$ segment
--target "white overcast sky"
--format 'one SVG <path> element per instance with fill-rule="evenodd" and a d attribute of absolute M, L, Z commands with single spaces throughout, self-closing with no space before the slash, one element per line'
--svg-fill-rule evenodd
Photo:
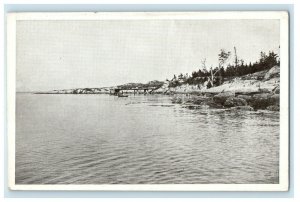
<path fill-rule="evenodd" d="M 126 20 L 120 21 L 17 21 L 17 91 L 49 90 L 88 87 L 100 87 L 117 85 L 132 82 L 147 82 L 151 80 L 164 80 L 168 78 L 172 78 L 174 74 L 189 73 L 200 68 L 202 59 L 206 58 L 208 67 L 218 65 L 218 54 L 221 48 L 233 52 L 233 47 L 236 46 L 239 58 L 243 59 L 247 62 L 255 62 L 259 57 L 260 51 L 268 52 L 270 50 L 278 51 L 280 41 L 279 30 L 279 20 L 172 20 L 140 20 L 130 21 Z"/>

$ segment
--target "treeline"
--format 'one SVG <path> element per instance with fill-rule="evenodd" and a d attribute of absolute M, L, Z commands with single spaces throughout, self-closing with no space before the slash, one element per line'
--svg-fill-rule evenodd
<path fill-rule="evenodd" d="M 137 89 L 152 88 L 156 89 L 161 87 L 164 83 L 165 82 L 161 81 L 153 80 L 155 81 L 151 81 L 145 84 L 141 83 L 129 83 L 122 85 L 120 85 L 117 87 L 124 90 Z"/>
<path fill-rule="evenodd" d="M 174 75 L 171 80 L 166 79 L 169 83 L 169 87 L 176 87 L 185 84 L 195 85 L 202 84 L 206 82 L 207 88 L 220 85 L 227 79 L 231 78 L 245 75 L 269 69 L 274 66 L 280 64 L 279 56 L 272 51 L 270 51 L 267 55 L 264 51 L 260 53 L 260 59 L 252 64 L 251 62 L 247 64 L 243 59 L 238 59 L 236 52 L 236 48 L 233 49 L 235 50 L 234 57 L 234 64 L 228 64 L 225 69 L 225 64 L 231 55 L 231 52 L 228 52 L 221 48 L 220 54 L 218 56 L 219 62 L 219 66 L 214 68 L 211 67 L 209 70 L 207 70 L 205 58 L 202 62 L 202 67 L 197 71 L 193 71 L 191 75 L 185 74 Z"/>

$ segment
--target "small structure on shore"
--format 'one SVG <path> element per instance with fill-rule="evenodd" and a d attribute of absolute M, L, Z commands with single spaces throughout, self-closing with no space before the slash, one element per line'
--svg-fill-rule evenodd
<path fill-rule="evenodd" d="M 129 93 L 130 95 L 130 93 L 137 94 L 144 94 L 144 95 L 148 94 L 152 94 L 154 90 L 156 90 L 159 88 L 157 87 L 141 87 L 127 88 L 123 88 L 120 87 L 111 89 L 110 90 L 109 94 L 113 95 L 117 95 Z"/>
<path fill-rule="evenodd" d="M 110 89 L 110 94 L 113 95 L 118 95 L 123 93 L 121 88 L 113 88 L 115 89 Z"/>

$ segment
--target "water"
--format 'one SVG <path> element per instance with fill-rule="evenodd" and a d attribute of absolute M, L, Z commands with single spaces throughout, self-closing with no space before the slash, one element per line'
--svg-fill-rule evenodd
<path fill-rule="evenodd" d="M 17 93 L 16 126 L 16 184 L 135 184 L 139 183 L 154 184 L 171 184 L 178 183 L 182 184 L 205 183 L 279 183 L 279 112 L 232 112 L 206 108 L 194 110 L 171 104 L 170 97 L 158 95 L 144 96 L 135 96 L 124 98 L 106 95 L 49 95 L 23 94 Z"/>

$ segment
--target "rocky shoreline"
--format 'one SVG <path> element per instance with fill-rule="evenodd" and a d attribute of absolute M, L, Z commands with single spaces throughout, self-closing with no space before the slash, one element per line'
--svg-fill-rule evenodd
<path fill-rule="evenodd" d="M 257 110 L 261 110 L 280 111 L 280 70 L 278 66 L 275 66 L 268 71 L 260 72 L 240 78 L 235 78 L 219 86 L 208 89 L 204 89 L 185 94 L 180 96 L 175 92 L 172 99 L 172 103 L 176 103 L 188 108 L 197 108 L 201 107 L 206 106 L 213 108 L 246 110 L 250 111 Z"/>
<path fill-rule="evenodd" d="M 211 108 L 224 109 L 235 109 L 251 111 L 257 110 L 261 110 L 280 111 L 280 98 L 279 94 L 273 93 L 265 93 L 250 95 L 236 94 L 232 92 L 224 92 L 215 95 L 207 94 L 201 95 L 175 96 L 171 99 L 173 104 L 181 104 L 183 107 L 195 109 L 200 107 L 207 106 Z"/>
<path fill-rule="evenodd" d="M 164 83 L 150 93 L 152 94 L 164 94 L 173 96 L 171 99 L 172 103 L 180 104 L 184 107 L 193 108 L 199 108 L 205 106 L 213 108 L 235 109 L 244 110 L 261 110 L 280 111 L 280 70 L 279 66 L 275 66 L 266 71 L 256 72 L 256 73 L 230 79 L 226 81 L 221 85 L 210 88 L 207 88 L 203 85 L 181 85 L 175 88 L 169 87 L 168 83 Z M 115 87 L 104 87 L 102 88 L 84 88 L 60 90 L 56 90 L 45 92 L 36 92 L 36 94 L 109 94 Z M 126 94 L 131 94 L 131 91 L 124 88 L 122 91 Z"/>

